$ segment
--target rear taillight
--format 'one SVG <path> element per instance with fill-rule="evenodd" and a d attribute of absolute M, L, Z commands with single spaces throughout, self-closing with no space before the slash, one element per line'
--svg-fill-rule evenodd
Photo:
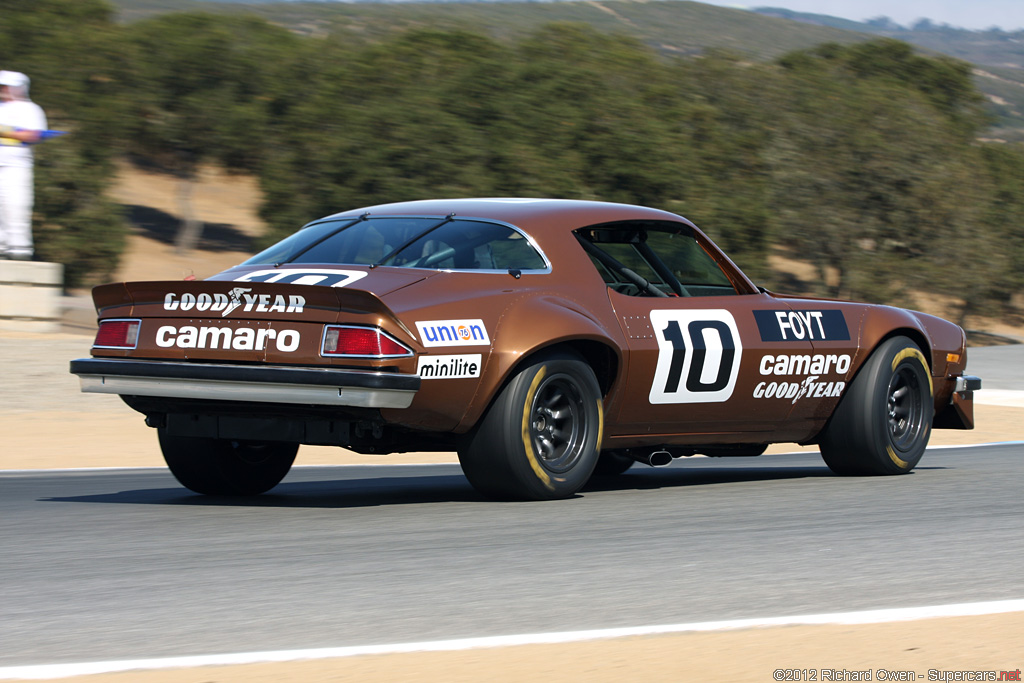
<path fill-rule="evenodd" d="M 373 327 L 339 326 L 330 325 L 325 327 L 321 351 L 321 355 L 325 357 L 397 358 L 412 356 L 413 351 L 378 328 Z"/>
<path fill-rule="evenodd" d="M 100 320 L 93 347 L 98 348 L 127 349 L 133 349 L 137 346 L 140 324 L 141 320 L 131 319 Z"/>

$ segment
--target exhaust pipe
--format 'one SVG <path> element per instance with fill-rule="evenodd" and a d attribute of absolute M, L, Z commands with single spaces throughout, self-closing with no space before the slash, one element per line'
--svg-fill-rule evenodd
<path fill-rule="evenodd" d="M 658 450 L 654 451 L 629 454 L 637 461 L 652 467 L 664 467 L 669 465 L 674 458 L 670 452 L 663 450 Z"/>

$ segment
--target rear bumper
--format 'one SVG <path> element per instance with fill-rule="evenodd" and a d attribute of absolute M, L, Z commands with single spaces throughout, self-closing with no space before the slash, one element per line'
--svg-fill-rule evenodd
<path fill-rule="evenodd" d="M 420 377 L 413 375 L 370 371 L 278 366 L 241 366 L 237 365 L 103 359 L 90 358 L 70 361 L 70 373 L 80 376 L 82 392 L 127 395 L 294 404 L 350 406 L 372 408 L 408 408 L 420 386 Z"/>

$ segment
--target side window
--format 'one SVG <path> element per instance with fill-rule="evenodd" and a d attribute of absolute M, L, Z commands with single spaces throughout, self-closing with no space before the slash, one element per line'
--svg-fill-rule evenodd
<path fill-rule="evenodd" d="M 663 232 L 648 232 L 647 243 L 653 252 L 665 263 L 682 286 L 688 291 L 690 296 L 716 296 L 736 293 L 734 286 L 718 264 L 700 245 L 692 235 Z"/>
<path fill-rule="evenodd" d="M 674 225 L 655 223 L 628 223 L 600 227 L 578 231 L 577 235 L 606 284 L 619 293 L 632 296 L 681 296 L 685 297 L 730 295 L 737 293 L 730 280 L 711 256 L 706 252 L 689 232 Z"/>

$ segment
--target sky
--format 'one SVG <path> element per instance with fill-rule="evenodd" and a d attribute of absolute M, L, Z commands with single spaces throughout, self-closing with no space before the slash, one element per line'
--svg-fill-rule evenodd
<path fill-rule="evenodd" d="M 1008 32 L 1024 28 L 1024 0 L 762 0 L 745 1 L 739 0 L 697 0 L 707 4 L 744 9 L 759 7 L 779 7 L 796 11 L 830 15 L 858 21 L 886 15 L 900 25 L 909 26 L 921 18 L 927 18 L 935 23 L 976 30 L 983 30 L 996 26 Z"/>

